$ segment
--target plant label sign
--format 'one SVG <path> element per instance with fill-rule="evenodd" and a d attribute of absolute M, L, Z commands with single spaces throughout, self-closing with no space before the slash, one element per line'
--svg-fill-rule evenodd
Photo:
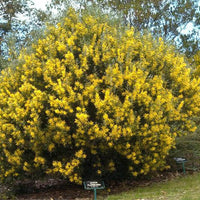
<path fill-rule="evenodd" d="M 84 185 L 85 189 L 89 190 L 96 189 L 104 189 L 105 187 L 104 182 L 92 181 L 88 181 L 84 182 Z"/>
<path fill-rule="evenodd" d="M 84 183 L 83 181 L 84 187 L 86 190 L 94 190 L 94 200 L 98 199 L 97 198 L 97 189 L 104 189 L 105 187 L 105 185 L 103 181 L 102 182 L 94 181 L 85 181 Z"/>
<path fill-rule="evenodd" d="M 174 158 L 174 159 L 177 163 L 181 163 L 186 162 L 188 161 L 184 158 Z"/>
<path fill-rule="evenodd" d="M 182 157 L 179 158 L 175 158 L 173 159 L 177 162 L 175 163 L 182 164 L 183 172 L 185 175 L 185 162 L 186 162 L 188 161 L 184 158 L 180 158 Z"/>

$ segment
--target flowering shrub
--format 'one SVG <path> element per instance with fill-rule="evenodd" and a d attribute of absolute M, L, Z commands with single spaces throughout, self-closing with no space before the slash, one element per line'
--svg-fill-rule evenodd
<path fill-rule="evenodd" d="M 44 38 L 39 40 L 37 44 L 33 44 L 33 52 L 20 55 L 20 64 L 14 69 L 9 69 L 2 71 L 0 80 L 0 177 L 2 181 L 8 178 L 30 176 L 42 174 L 59 174 L 73 182 L 80 183 L 88 170 L 90 174 L 103 176 L 119 169 L 120 159 L 125 161 L 127 170 L 130 175 L 136 176 L 165 168 L 165 159 L 170 149 L 174 146 L 174 142 L 177 135 L 195 131 L 195 126 L 191 119 L 199 110 L 198 80 L 190 78 L 190 70 L 186 65 L 184 58 L 174 52 L 172 48 L 164 44 L 163 39 L 155 40 L 149 35 L 139 36 L 134 33 L 134 28 L 129 28 L 125 31 L 119 30 L 105 22 L 91 16 L 79 17 L 74 10 L 69 10 L 68 17 L 54 27 L 49 27 Z"/>

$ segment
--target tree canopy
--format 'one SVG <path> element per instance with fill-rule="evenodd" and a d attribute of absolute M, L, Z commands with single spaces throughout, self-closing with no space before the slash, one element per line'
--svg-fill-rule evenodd
<path fill-rule="evenodd" d="M 34 7 L 31 0 L 26 1 L 24 0 L 0 0 L 0 16 L 1 14 L 0 21 L 0 69 L 5 68 L 8 64 L 8 59 L 13 61 L 18 57 L 19 53 L 22 48 L 30 46 L 33 41 L 38 39 L 38 37 L 42 35 L 44 26 L 46 19 L 50 20 L 50 17 L 47 17 L 50 13 Z"/>
<path fill-rule="evenodd" d="M 22 0 L 18 1 L 19 0 L 11 0 L 13 1 L 7 0 L 1 0 L 0 3 L 0 17 L 1 15 L 0 22 L 0 42 L 2 42 L 3 38 L 4 35 L 8 32 L 12 30 L 12 25 L 13 23 L 16 19 L 18 14 L 21 14 L 28 10 L 28 3 L 31 1 L 26 1 Z"/>
<path fill-rule="evenodd" d="M 123 20 L 126 25 L 130 25 L 142 33 L 145 29 L 149 31 L 155 36 L 159 36 L 163 37 L 166 41 L 175 41 L 175 43 L 180 50 L 190 56 L 194 55 L 199 49 L 200 25 L 200 9 L 199 2 L 195 0 L 181 0 L 177 1 L 167 0 L 93 0 L 89 1 L 81 0 L 74 0 L 79 3 L 86 8 L 89 2 L 95 4 L 103 10 L 108 9 L 108 13 L 109 12 L 113 11 L 117 16 Z M 189 32 L 182 32 L 189 24 L 195 27 Z M 63 3 L 63 0 L 59 1 Z"/>

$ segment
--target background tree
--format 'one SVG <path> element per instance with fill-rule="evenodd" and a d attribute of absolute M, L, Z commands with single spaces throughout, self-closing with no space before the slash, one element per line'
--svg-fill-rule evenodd
<path fill-rule="evenodd" d="M 31 1 L 26 1 L 20 0 L 22 1 L 14 0 L 1 0 L 0 3 L 0 17 L 1 15 L 0 22 L 0 40 L 1 44 L 3 40 L 3 37 L 9 32 L 11 32 L 12 28 L 18 20 L 17 19 L 17 15 L 19 14 L 23 14 L 28 11 L 28 5 L 30 2 Z M 2 54 L 2 50 L 0 48 L 0 54 Z"/>
<path fill-rule="evenodd" d="M 113 11 L 118 17 L 122 19 L 126 25 L 130 25 L 137 29 L 138 31 L 142 32 L 146 30 L 150 31 L 154 36 L 161 37 L 170 42 L 174 42 L 181 52 L 185 52 L 188 57 L 194 55 L 199 49 L 200 25 L 200 9 L 199 2 L 195 0 L 182 0 L 178 1 L 166 0 L 109 0 L 92 0 L 88 1 L 82 0 L 75 0 L 84 9 L 90 4 L 96 5 L 102 8 L 102 10 Z M 191 32 L 182 32 L 189 24 L 194 27 Z M 62 2 L 64 0 L 59 0 Z"/>
<path fill-rule="evenodd" d="M 23 13 L 26 8 L 27 10 L 27 3 L 26 3 L 22 1 L 18 1 L 14 0 L 14 1 L 5 0 L 1 0 L 0 3 L 0 17 L 1 15 L 0 22 L 0 68 L 7 64 L 6 63 L 5 57 L 3 55 L 3 51 L 2 51 L 4 39 L 5 35 L 12 30 L 12 22 L 16 20 L 15 17 L 16 19 L 17 14 L 22 13 Z"/>
<path fill-rule="evenodd" d="M 30 46 L 33 41 L 38 39 L 42 34 L 47 17 L 50 21 L 49 13 L 40 9 L 34 8 L 33 4 L 31 0 L 26 1 L 22 0 L 0 0 L 0 44 L 0 68 L 5 68 L 7 65 L 8 58 L 13 61 L 17 58 L 19 53 L 22 48 Z"/>
<path fill-rule="evenodd" d="M 22 1 L 12 0 L 13 1 L 5 0 L 1 0 L 0 3 L 0 8 L 1 24 L 0 22 L 1 37 L 2 39 L 2 35 L 3 35 L 12 29 L 12 24 L 13 20 L 15 20 L 17 16 L 17 14 L 21 13 L 21 14 L 27 11 L 29 1 L 25 1 L 21 0 Z"/>

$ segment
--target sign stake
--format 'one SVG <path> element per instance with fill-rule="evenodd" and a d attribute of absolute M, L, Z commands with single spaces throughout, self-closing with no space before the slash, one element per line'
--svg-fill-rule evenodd
<path fill-rule="evenodd" d="M 97 200 L 97 189 L 104 189 L 105 187 L 105 185 L 103 181 L 102 182 L 92 181 L 85 181 L 84 183 L 83 181 L 84 187 L 84 189 L 89 190 L 94 190 L 94 200 Z"/>

